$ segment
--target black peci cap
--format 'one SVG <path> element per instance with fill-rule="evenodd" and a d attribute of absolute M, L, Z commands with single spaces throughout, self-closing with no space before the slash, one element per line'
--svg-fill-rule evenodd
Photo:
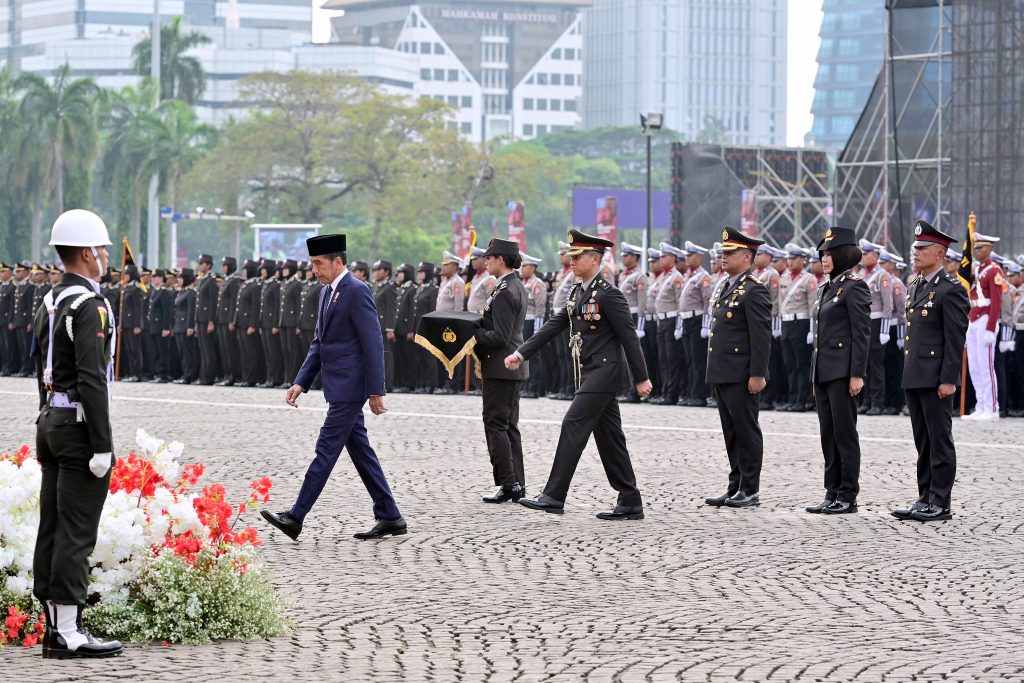
<path fill-rule="evenodd" d="M 345 234 L 335 234 L 333 235 L 320 235 L 309 238 L 306 241 L 307 249 L 310 257 L 319 256 L 335 253 L 345 252 L 347 246 Z"/>

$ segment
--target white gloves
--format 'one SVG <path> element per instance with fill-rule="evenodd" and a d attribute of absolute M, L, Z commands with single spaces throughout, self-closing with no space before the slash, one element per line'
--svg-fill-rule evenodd
<path fill-rule="evenodd" d="M 999 342 L 999 348 L 1000 352 L 1004 353 L 1008 353 L 1015 352 L 1016 344 L 1015 340 L 1008 341 L 1003 341 Z"/>
<path fill-rule="evenodd" d="M 898 336 L 896 340 L 897 345 L 898 349 L 903 350 L 905 346 L 905 340 L 904 336 Z"/>
<path fill-rule="evenodd" d="M 809 345 L 813 344 L 814 336 L 813 330 L 807 333 L 806 342 Z"/>
<path fill-rule="evenodd" d="M 887 333 L 880 333 L 879 338 L 881 345 L 885 345 L 889 343 L 891 336 Z"/>
<path fill-rule="evenodd" d="M 701 338 L 706 340 L 709 336 L 709 328 L 703 327 L 702 326 L 700 333 Z"/>
<path fill-rule="evenodd" d="M 645 330 L 639 327 L 636 330 L 637 337 L 642 340 L 645 336 Z"/>
<path fill-rule="evenodd" d="M 985 347 L 991 347 L 995 346 L 996 342 L 996 337 L 995 333 L 991 331 L 985 330 L 982 337 L 982 342 Z"/>
<path fill-rule="evenodd" d="M 92 474 L 98 478 L 104 477 L 110 469 L 112 462 L 112 453 L 106 453 L 94 454 L 94 455 L 89 462 L 89 468 Z"/>
<path fill-rule="evenodd" d="M 1006 353 L 1009 351 L 1008 346 L 1008 342 L 1001 341 L 998 345 L 998 348 L 1001 353 Z"/>
<path fill-rule="evenodd" d="M 534 330 L 535 332 L 539 330 L 543 325 L 544 323 L 544 319 L 539 317 L 535 319 Z"/>
<path fill-rule="evenodd" d="M 673 335 L 676 341 L 681 340 L 681 339 L 683 335 L 683 331 L 680 327 L 676 327 L 673 334 Z"/>

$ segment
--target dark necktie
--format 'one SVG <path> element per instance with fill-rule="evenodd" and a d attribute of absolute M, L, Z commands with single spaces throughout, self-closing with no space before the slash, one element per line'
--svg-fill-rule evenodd
<path fill-rule="evenodd" d="M 327 287 L 327 295 L 325 298 L 321 313 L 321 320 L 325 319 L 327 313 L 330 307 L 334 292 L 333 287 Z"/>

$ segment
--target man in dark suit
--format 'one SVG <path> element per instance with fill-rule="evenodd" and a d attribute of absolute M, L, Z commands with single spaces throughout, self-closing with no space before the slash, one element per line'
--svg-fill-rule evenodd
<path fill-rule="evenodd" d="M 759 396 L 766 386 L 772 337 L 772 304 L 770 290 L 751 273 L 754 254 L 763 241 L 755 239 L 727 226 L 722 231 L 722 267 L 729 277 L 719 285 L 719 290 L 713 298 L 708 341 L 707 383 L 712 386 L 719 412 L 730 465 L 728 488 L 725 494 L 705 499 L 705 503 L 713 506 L 746 507 L 759 505 L 759 480 L 763 455 L 763 439 L 758 421 L 759 409 Z"/>
<path fill-rule="evenodd" d="M 524 381 L 529 377 L 528 362 L 513 370 L 505 368 L 504 359 L 523 343 L 523 330 L 528 303 L 528 294 L 515 269 L 522 265 L 517 242 L 493 238 L 483 256 L 487 273 L 498 280 L 485 304 L 481 328 L 475 334 L 477 345 L 475 353 L 481 364 L 484 427 L 495 485 L 499 487 L 492 495 L 482 498 L 485 503 L 502 503 L 508 500 L 518 501 L 525 494 L 525 476 L 521 437 L 518 427 L 520 395 Z"/>
<path fill-rule="evenodd" d="M 598 518 L 608 520 L 643 519 L 644 511 L 623 433 L 617 395 L 628 385 L 631 372 L 639 397 L 647 397 L 652 387 L 629 306 L 623 294 L 600 275 L 604 251 L 614 246 L 612 242 L 571 230 L 566 254 L 571 258 L 571 270 L 579 281 L 571 286 L 564 308 L 557 309 L 544 326 L 505 360 L 506 368 L 514 370 L 562 332 L 568 329 L 571 361 L 576 387 L 572 402 L 563 420 L 552 470 L 543 493 L 535 499 L 521 498 L 519 503 L 529 508 L 562 514 L 572 477 L 589 438 L 593 434 L 609 482 L 618 493 L 617 503 L 613 511 L 598 513 Z"/>
<path fill-rule="evenodd" d="M 907 296 L 907 328 L 904 340 L 904 371 L 902 384 L 905 391 L 918 455 L 917 470 L 919 497 L 909 508 L 892 510 L 892 515 L 902 520 L 934 521 L 951 519 L 951 491 L 956 471 L 956 455 L 952 435 L 953 397 L 960 382 L 970 305 L 965 289 L 959 281 L 946 273 L 944 267 L 946 249 L 955 240 L 924 221 L 918 221 L 915 230 L 916 239 L 912 245 L 914 268 L 920 275 L 910 287 Z"/>
<path fill-rule="evenodd" d="M 370 409 L 376 416 L 385 413 L 384 366 L 382 337 L 373 298 L 368 286 L 351 275 L 346 268 L 346 239 L 344 235 L 324 235 L 307 239 L 307 246 L 316 276 L 325 287 L 320 299 L 317 331 L 303 365 L 286 395 L 286 402 L 296 408 L 299 396 L 309 390 L 318 372 L 322 375 L 324 395 L 330 406 L 316 445 L 316 456 L 308 469 L 296 502 L 289 511 L 277 514 L 264 510 L 262 516 L 294 540 L 301 532 L 303 521 L 320 495 L 342 450 L 347 449 L 357 471 L 373 500 L 373 512 L 377 523 L 368 531 L 355 534 L 355 538 L 368 539 L 405 534 L 407 529 L 376 455 L 369 442 L 364 422 L 363 405 L 369 400 Z"/>

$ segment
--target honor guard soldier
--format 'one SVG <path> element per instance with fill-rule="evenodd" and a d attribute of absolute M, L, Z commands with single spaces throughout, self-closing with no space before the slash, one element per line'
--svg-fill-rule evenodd
<path fill-rule="evenodd" d="M 648 248 L 647 253 L 648 271 L 649 269 L 645 308 L 644 334 L 642 338 L 642 347 L 653 387 L 652 391 L 647 400 L 651 401 L 660 396 L 662 391 L 662 385 L 660 367 L 658 361 L 658 343 L 656 305 L 657 295 L 664 278 L 664 272 L 661 265 L 661 252 L 654 248 Z"/>
<path fill-rule="evenodd" d="M 312 264 L 304 260 L 300 265 L 300 271 L 304 277 L 304 287 L 302 293 L 299 328 L 300 349 L 306 354 L 312 343 L 315 332 L 318 310 L 319 297 L 323 287 L 317 279 L 313 271 Z M 320 388 L 319 379 L 314 382 L 314 388 Z"/>
<path fill-rule="evenodd" d="M 37 422 L 37 457 L 41 466 L 40 518 L 33 562 L 34 594 L 46 609 L 46 630 L 43 641 L 43 657 L 56 659 L 113 657 L 123 653 L 120 642 L 96 639 L 82 625 L 82 612 L 89 596 L 89 557 L 96 543 L 100 518 L 109 487 L 113 448 L 108 383 L 113 380 L 113 351 L 116 347 L 115 321 L 109 304 L 99 293 L 99 281 L 105 271 L 110 240 L 104 222 L 90 211 L 72 210 L 60 215 L 54 224 L 50 241 L 68 272 L 47 296 L 35 317 L 36 363 L 41 412 Z"/>
<path fill-rule="evenodd" d="M 592 433 L 609 482 L 619 495 L 613 511 L 599 513 L 598 518 L 608 520 L 642 519 L 644 515 L 641 495 L 638 491 L 623 432 L 617 395 L 632 375 L 639 396 L 645 396 L 651 388 L 634 322 L 624 295 L 600 275 L 603 252 L 614 246 L 612 242 L 571 230 L 567 254 L 572 260 L 572 268 L 579 281 L 573 285 L 564 308 L 556 312 L 533 338 L 505 359 L 506 368 L 515 370 L 564 329 L 570 330 L 569 354 L 573 363 L 576 392 L 563 421 L 552 469 L 543 493 L 535 499 L 520 498 L 520 504 L 529 508 L 562 514 L 572 479 L 583 451 Z"/>
<path fill-rule="evenodd" d="M 543 325 L 546 315 L 548 284 L 537 275 L 537 268 L 542 260 L 526 254 L 520 254 L 521 262 L 522 283 L 527 293 L 527 303 L 523 331 L 523 340 L 528 340 Z M 544 367 L 542 353 L 531 362 L 529 376 L 525 383 L 525 390 L 521 392 L 521 397 L 532 398 L 538 398 L 543 389 Z"/>
<path fill-rule="evenodd" d="M 623 269 L 619 278 L 619 288 L 626 300 L 633 318 L 638 338 L 643 340 L 646 334 L 646 322 L 648 279 L 647 275 L 640 266 L 640 261 L 644 256 L 643 247 L 638 247 L 627 242 L 622 242 L 620 247 Z M 631 386 L 628 392 L 622 400 L 633 403 L 639 402 L 641 398 L 636 394 L 635 387 Z"/>
<path fill-rule="evenodd" d="M 282 282 L 280 292 L 280 305 L 279 334 L 282 350 L 282 373 L 286 384 L 296 376 L 308 350 L 301 348 L 299 323 L 302 295 L 305 284 L 300 276 L 299 263 L 292 259 L 287 259 L 282 274 Z"/>
<path fill-rule="evenodd" d="M 49 280 L 49 274 L 52 266 L 47 265 L 33 264 L 31 275 L 31 281 L 33 286 L 32 313 L 33 316 L 42 304 L 43 297 L 53 288 Z"/>
<path fill-rule="evenodd" d="M 140 382 L 144 371 L 143 364 L 143 353 L 142 326 L 145 313 L 144 294 L 138 267 L 133 264 L 129 264 L 124 267 L 127 280 L 122 297 L 122 313 L 121 326 L 123 338 L 121 342 L 123 348 L 122 359 L 124 363 L 122 375 L 126 375 L 122 381 L 129 382 Z"/>
<path fill-rule="evenodd" d="M 167 383 L 170 378 L 170 348 L 174 311 L 174 295 L 164 287 L 166 271 L 162 269 L 156 269 L 151 280 L 149 308 L 147 318 L 146 330 L 151 339 L 151 343 L 154 350 L 154 381 L 158 383 Z"/>
<path fill-rule="evenodd" d="M 393 266 L 389 261 L 379 260 L 374 263 L 371 273 L 372 282 L 371 289 L 374 297 L 379 322 L 382 334 L 385 364 L 385 387 L 389 392 L 393 390 L 394 382 L 394 349 L 396 337 L 395 331 L 398 312 L 398 294 L 392 279 Z"/>
<path fill-rule="evenodd" d="M 568 358 L 561 350 L 569 347 L 569 333 L 567 328 L 560 333 L 560 337 L 548 358 L 555 360 L 551 365 L 553 370 L 556 366 L 558 371 L 553 373 L 552 381 L 549 385 L 548 397 L 557 400 L 571 400 L 573 395 L 573 370 Z M 552 302 L 552 315 L 565 307 L 569 292 L 575 280 L 575 276 L 571 268 L 571 259 L 567 254 L 570 245 L 566 242 L 558 242 L 560 262 L 563 268 L 561 274 L 557 276 Z"/>
<path fill-rule="evenodd" d="M 1024 280 L 1020 264 L 1013 262 L 1007 262 L 1007 278 L 1012 289 L 1012 302 L 1010 306 L 1007 327 L 1008 338 L 1001 344 L 1011 370 L 1008 374 L 1009 402 L 1007 413 L 1009 417 L 1024 417 L 1024 342 L 1024 292 Z"/>
<path fill-rule="evenodd" d="M 886 390 L 884 402 L 883 414 L 892 416 L 899 415 L 904 405 L 904 395 L 902 389 L 903 352 L 906 327 L 906 288 L 900 275 L 901 267 L 906 267 L 898 256 L 883 249 L 879 258 L 879 267 L 885 270 L 891 277 L 895 316 L 890 321 L 890 339 L 885 348 L 885 384 Z"/>
<path fill-rule="evenodd" d="M 782 368 L 781 332 L 781 319 L 779 315 L 779 293 L 778 286 L 779 274 L 773 265 L 776 257 L 774 248 L 767 244 L 761 244 L 756 251 L 752 273 L 757 279 L 768 287 L 772 300 L 772 332 L 770 366 L 771 380 L 760 398 L 760 411 L 774 410 L 776 403 L 781 401 L 786 394 L 784 370 Z"/>
<path fill-rule="evenodd" d="M 955 479 L 956 457 L 952 434 L 953 397 L 960 382 L 970 306 L 964 287 L 944 270 L 945 251 L 955 240 L 923 220 L 916 224 L 913 246 L 913 266 L 920 275 L 909 289 L 907 297 L 907 333 L 905 337 L 903 382 L 918 458 L 917 463 L 918 499 L 908 508 L 893 510 L 892 515 L 902 520 L 935 521 L 951 518 L 951 490 Z"/>
<path fill-rule="evenodd" d="M 893 295 L 892 276 L 878 265 L 882 246 L 861 239 L 858 244 L 863 254 L 862 263 L 862 276 L 872 295 L 872 344 L 869 350 L 869 364 L 866 390 L 859 412 L 871 416 L 883 414 L 885 398 L 885 346 L 889 343 L 892 319 L 896 317 Z"/>
<path fill-rule="evenodd" d="M 945 269 L 948 274 L 955 278 L 957 277 L 963 256 L 961 253 L 952 249 L 948 249 L 945 261 Z"/>
<path fill-rule="evenodd" d="M 262 286 L 258 261 L 246 260 L 242 269 L 245 279 L 238 291 L 234 322 L 239 342 L 239 349 L 241 360 L 242 374 L 236 386 L 250 387 L 255 386 L 265 381 L 265 364 L 259 332 L 260 323 L 259 310 Z"/>
<path fill-rule="evenodd" d="M 449 251 L 445 251 L 441 263 L 441 270 L 442 274 L 441 283 L 437 291 L 436 311 L 465 311 L 465 281 L 457 274 L 462 266 L 460 259 Z M 445 394 L 453 394 L 461 392 L 465 376 L 465 366 L 460 364 L 453 379 L 444 381 L 439 389 L 434 393 Z M 442 379 L 438 374 L 438 380 Z"/>
<path fill-rule="evenodd" d="M 244 280 L 243 273 L 239 272 L 236 258 L 226 255 L 222 260 L 221 270 L 226 279 L 218 293 L 217 306 L 215 319 L 216 325 L 217 348 L 221 362 L 223 376 L 217 386 L 232 386 L 242 381 L 243 371 L 239 349 L 237 326 L 234 321 L 237 313 L 238 295 Z"/>
<path fill-rule="evenodd" d="M 788 256 L 788 270 L 779 278 L 779 310 L 782 332 L 780 347 L 784 355 L 784 366 L 788 374 L 787 381 L 788 395 L 778 397 L 782 405 L 776 405 L 777 411 L 804 412 L 810 403 L 810 371 L 813 339 L 811 334 L 810 321 L 813 304 L 817 295 L 818 283 L 813 274 L 803 269 L 810 251 L 790 242 L 785 248 Z"/>
<path fill-rule="evenodd" d="M 728 280 L 717 296 L 711 314 L 711 324 L 708 341 L 707 383 L 711 385 L 719 412 L 730 468 L 726 494 L 705 499 L 706 504 L 714 506 L 747 507 L 759 505 L 759 482 L 763 456 L 763 439 L 758 420 L 759 408 L 759 394 L 766 388 L 772 335 L 772 304 L 769 289 L 752 274 L 754 253 L 763 242 L 726 226 L 722 234 L 723 269 L 728 275 Z"/>
<path fill-rule="evenodd" d="M 678 329 L 682 334 L 683 358 L 688 369 L 686 386 L 681 386 L 679 405 L 691 407 L 707 407 L 706 367 L 707 361 L 707 340 L 709 333 L 709 323 L 708 308 L 712 293 L 712 278 L 703 265 L 703 257 L 709 250 L 686 240 L 683 249 L 686 254 L 684 282 L 679 298 L 679 308 Z"/>
<path fill-rule="evenodd" d="M 278 270 L 276 262 L 265 259 L 261 267 L 263 280 L 260 296 L 260 334 L 266 367 L 266 379 L 260 388 L 280 388 L 285 382 L 280 337 L 280 289 L 281 283 L 278 277 Z"/>
<path fill-rule="evenodd" d="M 438 289 L 433 280 L 435 265 L 429 262 L 420 262 L 417 271 L 418 286 L 414 298 L 414 323 L 412 332 L 407 333 L 407 341 L 414 344 L 415 354 L 416 383 L 414 394 L 426 394 L 433 393 L 437 386 L 437 374 L 434 363 L 434 359 L 427 350 L 414 342 L 415 334 L 421 320 L 426 314 L 434 311 L 438 298 Z"/>
<path fill-rule="evenodd" d="M 520 394 L 524 382 L 529 376 L 529 363 L 524 363 L 513 369 L 506 368 L 504 360 L 525 342 L 523 332 L 528 304 L 528 292 L 514 269 L 522 266 L 517 242 L 492 238 L 482 258 L 486 271 L 496 282 L 491 294 L 485 302 L 480 327 L 475 333 L 476 355 L 479 359 L 482 378 L 483 418 L 487 447 L 491 462 L 494 485 L 498 487 L 492 494 L 483 498 L 483 502 L 498 504 L 511 500 L 517 501 L 525 495 L 526 484 L 521 437 L 518 426 Z"/>
<path fill-rule="evenodd" d="M 416 287 L 414 266 L 410 263 L 402 263 L 396 271 L 395 282 L 397 305 L 396 320 L 394 328 L 395 393 L 410 393 L 415 389 L 415 381 L 414 342 L 409 341 L 408 334 L 415 331 L 415 299 Z"/>
<path fill-rule="evenodd" d="M 14 275 L 14 301 L 12 310 L 11 321 L 8 326 L 14 337 L 14 350 L 12 362 L 12 374 L 21 377 L 27 377 L 31 375 L 31 331 L 33 310 L 32 305 L 32 297 L 34 290 L 30 280 L 31 263 L 23 261 L 15 264 Z"/>
<path fill-rule="evenodd" d="M 370 270 L 367 262 L 356 260 L 351 265 L 350 271 L 355 278 L 363 282 L 369 282 Z"/>
<path fill-rule="evenodd" d="M 861 457 L 857 427 L 857 396 L 863 390 L 868 361 L 869 338 L 871 334 L 870 294 L 865 283 L 854 270 L 862 258 L 853 229 L 833 226 L 817 246 L 823 268 L 828 277 L 819 290 L 812 312 L 812 327 L 807 340 L 812 344 L 811 377 L 824 461 L 824 479 L 825 497 L 820 503 L 804 508 L 808 513 L 829 515 L 856 513 Z"/>
<path fill-rule="evenodd" d="M 999 324 L 1005 278 L 1001 268 L 991 258 L 994 246 L 1000 238 L 974 233 L 974 258 L 977 263 L 976 274 L 970 290 L 970 322 L 967 334 L 967 354 L 970 377 L 975 390 L 976 404 L 974 412 L 963 418 L 971 420 L 997 420 L 999 416 L 998 393 L 994 363 L 997 340 L 996 332 Z"/>
<path fill-rule="evenodd" d="M 675 405 L 679 398 L 681 365 L 683 360 L 680 356 L 681 332 L 677 335 L 677 320 L 679 312 L 679 298 L 684 282 L 683 276 L 676 268 L 677 262 L 685 256 L 685 252 L 663 241 L 658 247 L 661 253 L 660 264 L 662 272 L 655 297 L 655 312 L 657 323 L 658 364 L 661 381 L 660 395 L 649 402 L 654 405 Z"/>
<path fill-rule="evenodd" d="M 197 305 L 196 321 L 200 360 L 199 384 L 213 385 L 218 375 L 219 367 L 216 333 L 216 306 L 219 293 L 213 271 L 213 257 L 207 254 L 200 254 L 198 258 Z"/>
<path fill-rule="evenodd" d="M 0 376 L 9 376 L 11 372 L 10 361 L 11 357 L 13 329 L 11 327 L 11 318 L 13 311 L 15 287 L 13 283 L 13 267 L 0 261 Z"/>
<path fill-rule="evenodd" d="M 173 332 L 181 360 L 182 370 L 182 376 L 173 381 L 177 384 L 190 384 L 197 380 L 199 369 L 198 345 L 195 335 L 197 296 L 195 285 L 195 274 L 192 268 L 183 268 L 181 274 L 181 287 L 175 296 L 174 305 L 174 321 Z"/>

